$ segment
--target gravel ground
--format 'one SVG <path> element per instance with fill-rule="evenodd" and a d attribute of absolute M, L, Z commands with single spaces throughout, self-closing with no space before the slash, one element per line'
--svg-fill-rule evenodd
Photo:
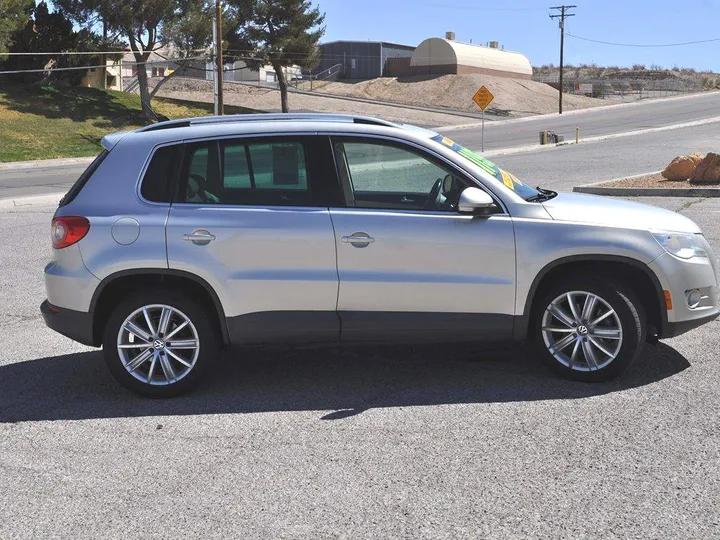
<path fill-rule="evenodd" d="M 424 126 L 452 125 L 469 122 L 469 117 L 429 112 L 397 106 L 377 105 L 321 96 L 292 93 L 288 95 L 290 110 L 360 115 L 378 117 L 389 121 L 409 123 Z M 226 83 L 224 87 L 224 99 L 226 104 L 242 106 L 270 112 L 280 112 L 280 94 L 277 90 L 240 84 Z M 158 96 L 200 102 L 213 103 L 213 82 L 184 78 L 178 78 L 169 80 L 159 91 Z"/>
<path fill-rule="evenodd" d="M 329 83 L 321 88 L 321 92 L 422 106 L 447 108 L 476 113 L 480 111 L 472 100 L 474 95 L 481 86 L 486 86 L 495 97 L 488 110 L 489 113 L 509 117 L 516 117 L 552 113 L 557 112 L 558 91 L 546 84 L 530 80 L 515 79 L 476 74 L 465 75 L 423 76 L 396 78 L 380 78 L 358 81 L 341 81 Z M 608 101 L 570 94 L 566 94 L 562 100 L 566 111 L 609 105 Z"/>
<path fill-rule="evenodd" d="M 668 181 L 659 173 L 654 173 L 641 176 L 622 179 L 617 180 L 603 184 L 603 187 L 622 187 L 645 188 L 658 188 L 667 189 L 676 188 L 680 189 L 695 188 L 720 188 L 720 183 L 708 184 L 691 184 L 686 181 Z"/>
<path fill-rule="evenodd" d="M 143 400 L 123 390 L 110 378 L 98 352 L 76 344 L 44 328 L 37 308 L 44 295 L 41 270 L 49 255 L 47 230 L 52 207 L 0 213 L 0 255 L 4 264 L 0 286 L 0 538 L 432 538 L 718 538 L 720 530 L 720 321 L 648 349 L 621 381 L 591 386 L 557 380 L 521 350 L 458 346 L 403 348 L 249 350 L 224 357 L 200 390 L 183 399 Z M 720 254 L 720 200 L 665 199 L 643 199 L 681 212 L 697 221 Z"/>

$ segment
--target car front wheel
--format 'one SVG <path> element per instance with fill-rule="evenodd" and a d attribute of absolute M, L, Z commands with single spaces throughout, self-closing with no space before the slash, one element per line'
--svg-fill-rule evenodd
<path fill-rule="evenodd" d="M 535 345 L 544 361 L 553 371 L 567 378 L 591 382 L 605 381 L 616 377 L 632 363 L 640 352 L 645 339 L 645 318 L 642 306 L 633 294 L 617 284 L 590 278 L 581 278 L 568 280 L 552 285 L 542 296 L 535 311 L 533 320 Z"/>

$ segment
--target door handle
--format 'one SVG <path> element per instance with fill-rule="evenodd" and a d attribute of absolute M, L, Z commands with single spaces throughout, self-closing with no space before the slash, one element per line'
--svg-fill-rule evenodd
<path fill-rule="evenodd" d="M 376 241 L 369 234 L 362 232 L 357 232 L 349 236 L 343 236 L 340 240 L 344 243 L 348 243 L 352 245 L 359 248 L 366 247 Z"/>
<path fill-rule="evenodd" d="M 183 235 L 183 240 L 186 241 L 191 242 L 197 245 L 207 245 L 212 241 L 216 239 L 216 237 L 208 231 L 206 230 L 199 229 L 190 234 Z"/>

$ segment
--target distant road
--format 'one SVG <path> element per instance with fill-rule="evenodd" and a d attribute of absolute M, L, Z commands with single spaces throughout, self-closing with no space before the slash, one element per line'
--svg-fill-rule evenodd
<path fill-rule="evenodd" d="M 581 138 L 608 135 L 701 120 L 720 116 L 720 91 L 677 98 L 650 100 L 631 104 L 590 109 L 558 115 L 546 115 L 535 118 L 494 122 L 486 122 L 485 133 L 485 150 L 508 148 L 539 144 L 539 132 L 543 130 L 551 130 L 564 135 L 566 140 L 574 140 L 576 126 L 581 129 Z M 459 143 L 472 149 L 481 149 L 481 132 L 479 124 L 468 128 L 453 127 L 445 130 L 440 130 Z"/>
<path fill-rule="evenodd" d="M 0 170 L 0 198 L 14 198 L 58 192 L 65 192 L 86 168 L 88 164 L 70 165 L 54 166 L 17 170 Z"/>

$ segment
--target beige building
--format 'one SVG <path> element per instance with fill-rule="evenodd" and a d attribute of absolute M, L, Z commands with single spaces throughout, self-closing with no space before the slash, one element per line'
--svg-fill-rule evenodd
<path fill-rule="evenodd" d="M 471 74 L 475 73 L 514 78 L 531 79 L 533 73 L 530 61 L 521 53 L 501 50 L 497 42 L 490 42 L 490 46 L 484 46 L 460 42 L 453 39 L 431 38 L 422 42 L 413 53 L 410 62 L 411 73 L 416 75 L 429 74 Z"/>
<path fill-rule="evenodd" d="M 105 69 L 99 68 L 93 68 L 89 69 L 79 85 L 83 87 L 102 88 L 112 90 L 123 91 L 123 86 L 121 61 L 107 60 Z M 105 78 L 105 86 L 103 86 L 103 75 Z"/>
<path fill-rule="evenodd" d="M 148 77 L 164 77 L 171 74 L 178 68 L 177 64 L 167 59 L 171 57 L 172 52 L 170 49 L 162 48 L 151 53 L 145 65 L 146 72 Z M 134 55 L 131 51 L 127 51 L 124 56 L 122 63 L 122 77 L 137 77 L 138 66 Z"/>

